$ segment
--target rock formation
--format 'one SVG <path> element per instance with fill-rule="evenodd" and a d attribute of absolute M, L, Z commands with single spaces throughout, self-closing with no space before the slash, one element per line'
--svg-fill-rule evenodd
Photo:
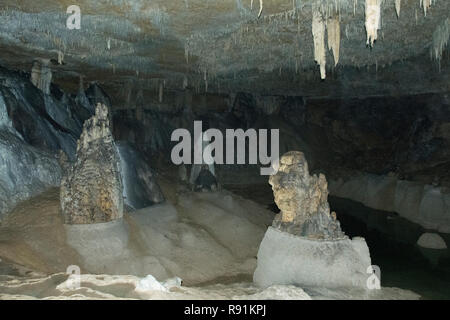
<path fill-rule="evenodd" d="M 60 198 L 62 211 L 66 224 L 86 224 L 107 222 L 121 218 L 123 214 L 122 180 L 120 174 L 120 161 L 109 126 L 108 109 L 104 104 L 97 104 L 95 115 L 84 123 L 83 131 L 77 145 L 76 160 L 64 173 L 61 183 Z"/>
<path fill-rule="evenodd" d="M 334 212 L 330 214 L 330 209 L 327 200 L 328 194 L 326 177 L 323 174 L 310 176 L 308 168 L 308 164 L 303 153 L 295 151 L 291 151 L 283 155 L 280 160 L 280 167 L 278 173 L 270 177 L 269 182 L 272 186 L 276 203 L 281 211 L 276 217 L 272 225 L 279 229 L 297 235 L 317 239 L 341 239 L 345 237 Z"/>
<path fill-rule="evenodd" d="M 310 175 L 307 162 L 302 152 L 292 151 L 281 156 L 279 171 L 268 180 L 274 191 L 275 201 L 281 211 L 276 217 L 271 228 L 269 227 L 259 248 L 257 259 L 257 266 L 253 279 L 257 285 L 265 287 L 273 285 L 294 285 L 331 288 L 336 287 L 359 287 L 366 288 L 367 278 L 367 268 L 371 266 L 371 260 L 369 250 L 364 239 L 355 237 L 351 239 L 345 236 L 341 229 L 335 213 L 330 213 L 329 205 L 327 201 L 327 183 L 324 175 Z"/>
<path fill-rule="evenodd" d="M 129 209 L 135 210 L 150 206 L 153 204 L 161 203 L 165 200 L 161 190 L 157 182 L 153 171 L 142 156 L 128 143 L 124 141 L 120 141 L 116 143 L 121 165 L 121 174 L 123 185 L 123 196 L 125 206 Z"/>

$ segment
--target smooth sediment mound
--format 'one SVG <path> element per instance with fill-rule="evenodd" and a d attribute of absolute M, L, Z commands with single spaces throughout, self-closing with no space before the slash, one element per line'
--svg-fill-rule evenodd
<path fill-rule="evenodd" d="M 217 279 L 241 279 L 250 280 L 256 266 L 256 254 L 266 228 L 273 216 L 271 212 L 251 201 L 240 198 L 226 191 L 214 193 L 187 193 L 179 195 L 175 205 L 167 202 L 124 214 L 124 218 L 105 223 L 74 225 L 64 224 L 59 208 L 58 189 L 30 200 L 11 213 L 0 227 L 0 240 L 9 239 L 0 243 L 0 255 L 12 261 L 49 274 L 65 272 L 69 265 L 79 266 L 82 273 L 107 274 L 130 274 L 143 277 L 151 273 L 158 281 L 177 276 L 182 278 L 185 285 L 208 283 Z"/>
<path fill-rule="evenodd" d="M 260 246 L 258 254 L 258 265 L 254 275 L 254 282 L 262 287 L 266 287 L 276 284 L 331 288 L 342 287 L 366 287 L 368 277 L 367 268 L 371 266 L 371 261 L 368 247 L 364 239 L 360 238 L 327 241 L 313 240 L 297 236 L 269 227 Z"/>

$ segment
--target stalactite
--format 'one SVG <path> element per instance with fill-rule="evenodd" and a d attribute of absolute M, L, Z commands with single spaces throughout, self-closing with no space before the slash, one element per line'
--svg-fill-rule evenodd
<path fill-rule="evenodd" d="M 401 0 L 395 0 L 395 7 L 397 16 L 399 19 L 401 8 Z"/>
<path fill-rule="evenodd" d="M 319 64 L 320 68 L 321 79 L 326 79 L 326 62 L 325 39 L 325 25 L 323 17 L 321 13 L 318 9 L 313 10 L 312 30 L 314 42 L 314 58 L 317 64 Z"/>
<path fill-rule="evenodd" d="M 428 9 L 431 7 L 431 6 L 436 0 L 420 0 L 420 6 L 423 7 L 425 17 L 427 14 Z"/>
<path fill-rule="evenodd" d="M 433 34 L 432 45 L 432 57 L 440 63 L 444 50 L 446 47 L 448 43 L 450 35 L 450 18 L 447 18 L 442 24 L 437 27 Z"/>
<path fill-rule="evenodd" d="M 337 17 L 332 17 L 327 20 L 327 26 L 328 46 L 329 50 L 332 50 L 335 64 L 335 67 L 339 61 L 340 43 L 340 25 L 339 18 Z"/>
<path fill-rule="evenodd" d="M 373 47 L 373 43 L 377 40 L 377 33 L 381 26 L 380 24 L 381 18 L 381 0 L 366 0 L 365 7 L 365 26 L 367 34 L 367 40 L 366 44 Z"/>

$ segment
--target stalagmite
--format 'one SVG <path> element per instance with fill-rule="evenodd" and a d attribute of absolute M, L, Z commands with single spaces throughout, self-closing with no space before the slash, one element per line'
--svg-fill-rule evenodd
<path fill-rule="evenodd" d="M 324 175 L 310 175 L 306 158 L 302 152 L 292 151 L 285 154 L 281 157 L 278 172 L 270 177 L 269 183 L 272 187 L 275 202 L 280 211 L 267 231 L 259 247 L 257 258 L 257 266 L 253 279 L 257 285 L 267 287 L 278 284 L 285 284 L 329 288 L 344 287 L 348 288 L 355 287 L 366 288 L 367 277 L 365 272 L 371 264 L 370 253 L 364 238 L 355 237 L 351 240 L 345 235 L 341 228 L 335 212 L 331 212 L 328 200 L 328 184 Z"/>
<path fill-rule="evenodd" d="M 60 202 L 65 224 L 87 224 L 108 222 L 122 218 L 123 214 L 123 197 L 122 193 L 123 187 L 121 176 L 120 160 L 111 131 L 108 107 L 98 103 L 94 116 L 84 122 L 82 133 L 77 143 L 76 159 L 74 163 L 69 163 L 67 158 L 62 151 L 60 158 L 60 163 L 63 170 L 60 191 Z"/>
<path fill-rule="evenodd" d="M 400 15 L 401 7 L 401 0 L 395 0 L 395 6 L 397 17 L 401 16 Z"/>
<path fill-rule="evenodd" d="M 332 50 L 334 58 L 335 66 L 336 66 L 339 61 L 340 41 L 340 25 L 338 17 L 332 17 L 334 18 L 329 18 L 327 21 L 327 26 L 328 46 L 329 50 Z"/>
<path fill-rule="evenodd" d="M 312 30 L 314 41 L 314 58 L 317 64 L 321 65 L 320 66 L 321 79 L 326 79 L 326 62 L 325 39 L 325 25 L 324 20 L 319 10 L 315 10 L 313 14 L 312 26 Z"/>
<path fill-rule="evenodd" d="M 365 7 L 365 26 L 367 34 L 367 45 L 373 46 L 374 41 L 377 40 L 377 32 L 380 28 L 381 24 L 380 25 L 381 17 L 381 10 L 380 8 L 381 4 L 381 0 L 366 0 Z"/>

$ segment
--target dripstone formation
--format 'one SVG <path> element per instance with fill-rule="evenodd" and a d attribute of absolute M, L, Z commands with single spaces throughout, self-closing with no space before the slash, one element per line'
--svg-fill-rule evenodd
<path fill-rule="evenodd" d="M 371 265 L 370 252 L 364 239 L 357 237 L 350 239 L 342 232 L 335 213 L 330 213 L 329 205 L 327 201 L 327 182 L 324 175 L 310 175 L 304 153 L 293 151 L 284 154 L 280 160 L 280 167 L 278 173 L 270 177 L 269 182 L 272 186 L 276 203 L 281 210 L 273 222 L 273 226 L 268 228 L 260 245 L 257 257 L 257 267 L 253 277 L 254 283 L 265 288 L 274 285 L 296 285 L 310 287 L 340 288 L 345 287 L 367 288 L 366 284 L 368 276 L 366 272 Z"/>
<path fill-rule="evenodd" d="M 77 143 L 76 161 L 72 164 L 68 164 L 66 159 L 61 159 L 63 163 L 62 167 L 64 171 L 61 183 L 60 196 L 61 207 L 66 224 L 87 224 L 107 222 L 121 218 L 123 214 L 123 207 L 122 182 L 120 172 L 120 159 L 111 133 L 107 107 L 102 104 L 97 104 L 95 115 L 84 123 L 82 134 Z"/>
<path fill-rule="evenodd" d="M 330 214 L 330 208 L 327 200 L 328 194 L 326 177 L 322 174 L 318 175 L 309 175 L 308 164 L 303 153 L 296 151 L 292 151 L 285 154 L 281 157 L 279 171 L 268 180 L 271 185 L 274 193 L 275 202 L 281 211 L 275 218 L 273 223 L 273 227 L 295 235 L 316 239 L 340 239 L 345 238 L 345 234 L 341 231 L 340 224 L 334 212 Z"/>

